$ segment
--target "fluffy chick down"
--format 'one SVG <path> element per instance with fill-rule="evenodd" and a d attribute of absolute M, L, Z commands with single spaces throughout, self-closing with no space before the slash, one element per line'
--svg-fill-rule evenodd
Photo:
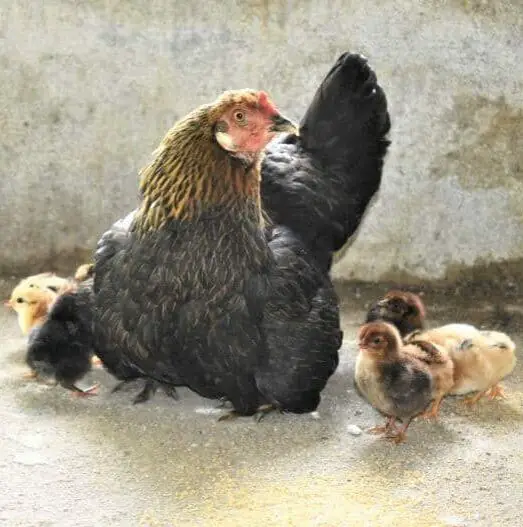
<path fill-rule="evenodd" d="M 412 419 L 423 412 L 433 400 L 438 406 L 446 386 L 452 385 L 452 363 L 445 353 L 429 344 L 418 341 L 414 344 L 403 344 L 398 330 L 391 324 L 384 322 L 372 322 L 362 326 L 359 333 L 359 344 L 360 350 L 357 358 L 355 370 L 355 383 L 361 394 L 378 410 L 388 418 L 386 425 L 370 430 L 374 432 L 384 432 L 386 437 L 398 442 L 405 440 L 405 433 Z M 403 424 L 397 429 L 396 422 L 399 418 Z"/>
<path fill-rule="evenodd" d="M 481 330 L 467 324 L 450 324 L 419 333 L 412 338 L 420 338 L 433 343 L 438 343 L 446 348 L 454 364 L 454 382 L 449 394 L 454 395 L 464 395 L 477 392 L 473 397 L 466 399 L 466 403 L 476 403 L 482 396 L 487 395 L 492 398 L 505 395 L 499 383 L 514 370 L 517 361 L 515 344 L 509 336 L 502 332 Z"/>

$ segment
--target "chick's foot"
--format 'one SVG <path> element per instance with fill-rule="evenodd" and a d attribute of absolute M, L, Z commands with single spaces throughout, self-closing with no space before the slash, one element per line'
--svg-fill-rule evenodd
<path fill-rule="evenodd" d="M 486 394 L 488 398 L 492 400 L 498 398 L 502 398 L 502 399 L 506 398 L 506 395 L 504 389 L 501 385 L 497 384 L 496 384 L 487 391 Z"/>
<path fill-rule="evenodd" d="M 471 406 L 477 403 L 486 393 L 485 391 L 481 391 L 483 392 L 479 392 L 472 396 L 468 397 L 467 397 L 463 400 L 463 404 L 468 405 L 466 406 Z"/>
<path fill-rule="evenodd" d="M 442 400 L 442 397 L 433 401 L 433 402 L 429 408 L 419 416 L 420 418 L 428 420 L 437 420 L 439 417 L 439 413 Z"/>
<path fill-rule="evenodd" d="M 385 425 L 376 426 L 369 429 L 367 429 L 367 433 L 376 435 L 388 433 L 390 431 L 394 431 L 397 429 L 396 426 L 396 419 L 393 417 L 389 417 L 386 422 Z"/>

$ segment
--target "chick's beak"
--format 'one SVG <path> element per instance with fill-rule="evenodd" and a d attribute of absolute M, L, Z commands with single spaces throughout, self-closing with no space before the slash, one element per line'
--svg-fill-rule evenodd
<path fill-rule="evenodd" d="M 270 132 L 285 133 L 285 132 L 292 133 L 297 133 L 298 130 L 296 125 L 294 125 L 291 121 L 284 117 L 278 114 L 271 118 L 272 125 L 270 128 Z"/>
<path fill-rule="evenodd" d="M 4 300 L 4 306 L 9 307 L 13 306 L 12 305 L 10 300 L 6 300 L 5 302 Z"/>

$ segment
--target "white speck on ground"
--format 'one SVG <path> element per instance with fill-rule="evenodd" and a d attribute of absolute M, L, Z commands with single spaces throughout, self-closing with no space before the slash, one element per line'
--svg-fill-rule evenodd
<path fill-rule="evenodd" d="M 362 434 L 362 431 L 360 427 L 356 425 L 350 424 L 347 427 L 347 432 L 352 435 L 354 436 L 358 436 Z"/>

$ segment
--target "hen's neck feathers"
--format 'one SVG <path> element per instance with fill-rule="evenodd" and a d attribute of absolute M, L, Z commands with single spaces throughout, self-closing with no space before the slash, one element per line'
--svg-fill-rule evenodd
<path fill-rule="evenodd" d="M 258 221 L 262 226 L 262 217 L 260 199 L 260 186 L 261 154 L 246 158 L 235 157 L 221 148 L 215 138 L 216 108 L 209 105 L 199 108 L 175 124 L 164 138 L 156 151 L 154 161 L 140 172 L 140 188 L 143 198 L 136 224 L 139 232 L 161 229 L 170 219 L 185 221 L 195 220 L 206 212 L 236 208 L 251 213 L 242 216 L 253 221 Z"/>

